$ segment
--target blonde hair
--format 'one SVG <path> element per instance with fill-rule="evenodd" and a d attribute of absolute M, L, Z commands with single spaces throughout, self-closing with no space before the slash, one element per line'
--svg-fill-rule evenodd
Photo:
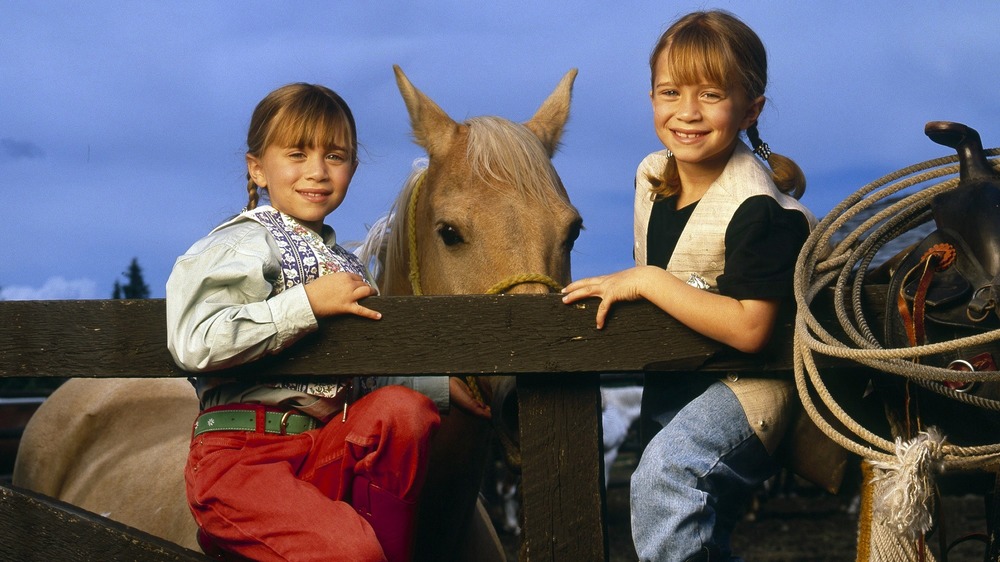
<path fill-rule="evenodd" d="M 728 89 L 737 87 L 752 100 L 764 95 L 767 82 L 767 59 L 765 47 L 755 32 L 735 16 L 724 11 L 692 12 L 675 22 L 661 35 L 649 58 L 651 81 L 655 79 L 656 67 L 661 55 L 665 52 L 663 63 L 667 65 L 674 80 L 682 84 L 693 84 L 706 80 Z M 773 152 L 761 141 L 756 120 L 746 131 L 754 152 L 766 159 L 772 171 L 772 179 L 779 190 L 799 199 L 804 192 L 806 180 L 799 166 L 789 158 Z M 679 193 L 680 183 L 675 160 L 671 156 L 660 174 L 648 175 L 654 198 L 659 199 Z"/>
<path fill-rule="evenodd" d="M 282 146 L 338 148 L 347 150 L 353 162 L 357 160 L 357 133 L 353 115 L 347 103 L 334 91 L 324 86 L 304 83 L 293 83 L 274 90 L 258 103 L 252 115 L 247 136 L 247 154 L 259 158 L 270 145 L 277 144 Z M 247 173 L 248 209 L 254 209 L 259 201 L 258 187 Z"/>

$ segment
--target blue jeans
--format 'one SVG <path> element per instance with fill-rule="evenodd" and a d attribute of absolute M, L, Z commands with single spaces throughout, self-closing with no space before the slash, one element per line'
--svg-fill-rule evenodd
<path fill-rule="evenodd" d="M 661 562 L 686 560 L 704 550 L 711 554 L 709 560 L 730 560 L 730 536 L 754 489 L 777 471 L 777 466 L 750 426 L 738 399 L 724 383 L 714 382 L 681 407 L 655 414 L 651 418 L 664 426 L 649 442 L 631 479 L 631 520 L 634 544 L 640 560 Z"/>

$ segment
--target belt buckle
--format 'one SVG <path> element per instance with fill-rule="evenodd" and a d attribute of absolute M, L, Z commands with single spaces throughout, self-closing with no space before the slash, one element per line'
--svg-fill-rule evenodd
<path fill-rule="evenodd" d="M 283 414 L 280 420 L 279 425 L 279 435 L 287 435 L 287 428 L 289 421 L 289 417 L 293 414 L 293 410 L 289 409 Z"/>

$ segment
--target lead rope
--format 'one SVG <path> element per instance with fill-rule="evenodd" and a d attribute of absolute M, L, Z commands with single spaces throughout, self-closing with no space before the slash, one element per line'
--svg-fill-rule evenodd
<path fill-rule="evenodd" d="M 407 231 L 409 258 L 409 277 L 412 293 L 416 296 L 423 296 L 417 250 L 416 219 L 416 211 L 418 198 L 426 176 L 426 170 L 422 170 L 416 180 L 407 204 Z M 530 273 L 509 276 L 487 289 L 485 294 L 492 295 L 502 294 L 519 285 L 529 283 L 543 284 L 559 292 L 564 286 L 546 274 Z M 521 464 L 520 454 L 517 446 L 504 431 L 496 431 L 505 453 L 505 460 L 510 467 L 519 471 Z M 477 377 L 473 375 L 465 375 L 463 379 L 475 399 L 481 403 L 485 403 L 485 399 Z"/>
<path fill-rule="evenodd" d="M 797 391 L 807 413 L 822 431 L 841 446 L 864 459 L 865 487 L 859 526 L 858 560 L 934 560 L 923 541 L 910 540 L 928 520 L 916 511 L 930 509 L 917 497 L 908 498 L 906 511 L 898 512 L 905 521 L 872 520 L 871 514 L 885 498 L 899 497 L 899 490 L 921 490 L 921 497 L 935 473 L 950 470 L 970 470 L 995 465 L 1000 459 L 1000 444 L 962 447 L 921 434 L 909 441 L 890 442 L 865 428 L 840 407 L 820 377 L 813 353 L 845 359 L 885 372 L 907 377 L 915 383 L 963 402 L 997 410 L 998 402 L 944 389 L 943 382 L 959 379 L 966 382 L 1000 380 L 997 370 L 962 372 L 920 364 L 919 357 L 1000 341 L 1000 329 L 950 341 L 892 349 L 883 349 L 867 324 L 861 305 L 864 276 L 875 254 L 887 241 L 929 219 L 932 198 L 959 185 L 956 176 L 932 185 L 899 200 L 863 222 L 835 245 L 830 244 L 836 232 L 854 217 L 878 201 L 910 187 L 959 173 L 958 154 L 910 166 L 863 186 L 826 215 L 807 240 L 796 263 L 794 287 L 797 310 L 794 337 L 794 368 Z M 837 340 L 811 313 L 811 300 L 832 284 L 835 290 L 834 305 L 840 327 L 850 341 Z M 836 429 L 820 412 L 814 398 L 819 398 L 827 410 L 842 426 Z M 853 309 L 850 314 L 845 308 L 849 290 Z M 1000 148 L 986 151 L 987 156 L 1000 155 Z"/>

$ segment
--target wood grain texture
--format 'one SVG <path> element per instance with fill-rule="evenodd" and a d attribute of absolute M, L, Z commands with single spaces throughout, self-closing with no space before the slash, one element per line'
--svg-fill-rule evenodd
<path fill-rule="evenodd" d="M 779 319 L 768 353 L 746 356 L 694 333 L 647 302 L 616 303 L 604 330 L 595 330 L 596 299 L 568 306 L 556 295 L 373 297 L 364 303 L 385 316 L 378 322 L 348 316 L 323 321 L 317 331 L 274 358 L 261 360 L 251 366 L 255 375 L 373 375 L 517 374 L 520 414 L 525 554 L 528 560 L 606 560 L 608 552 L 604 490 L 602 485 L 599 374 L 653 372 L 666 377 L 673 371 L 789 371 L 792 367 L 793 313 L 786 310 Z M 0 301 L 0 377 L 182 377 L 190 375 L 175 366 L 166 348 L 165 311 L 163 300 L 107 301 Z M 201 555 L 155 539 L 45 497 L 33 496 L 0 486 L 0 560 L 205 560 Z M 817 300 L 823 326 L 835 326 L 830 293 Z M 877 286 L 866 293 L 871 310 L 881 311 L 884 294 Z M 818 363 L 839 364 L 817 356 Z"/>
<path fill-rule="evenodd" d="M 558 376 L 546 375 L 534 377 L 518 377 L 520 432 L 523 474 L 522 486 L 523 550 L 528 560 L 561 560 L 565 561 L 606 560 L 608 553 L 607 527 L 603 516 L 606 510 L 603 482 L 603 456 L 599 454 L 601 439 L 600 417 L 601 405 L 597 375 L 582 375 L 581 384 L 566 385 Z M 546 477 L 529 478 L 532 474 Z"/>
<path fill-rule="evenodd" d="M 790 370 L 793 315 L 783 314 L 774 334 L 774 351 L 760 356 L 745 356 L 697 334 L 647 302 L 616 303 L 604 330 L 594 328 L 597 299 L 564 306 L 558 295 L 432 296 L 428 297 L 371 297 L 365 303 L 385 315 L 380 322 L 344 316 L 322 321 L 318 331 L 304 338 L 278 356 L 253 363 L 253 372 L 275 375 L 338 375 L 343 374 L 430 375 L 446 373 L 509 374 L 556 373 L 603 373 L 731 368 L 730 364 L 760 370 Z M 188 375 L 174 364 L 167 350 L 164 300 L 61 301 L 0 301 L 0 376 L 160 377 Z"/>
<path fill-rule="evenodd" d="M 26 491 L 0 487 L 0 560 L 36 561 L 43 562 L 78 560 L 82 561 L 203 562 L 210 559 L 201 553 L 186 549 L 138 530 L 50 498 Z"/>

